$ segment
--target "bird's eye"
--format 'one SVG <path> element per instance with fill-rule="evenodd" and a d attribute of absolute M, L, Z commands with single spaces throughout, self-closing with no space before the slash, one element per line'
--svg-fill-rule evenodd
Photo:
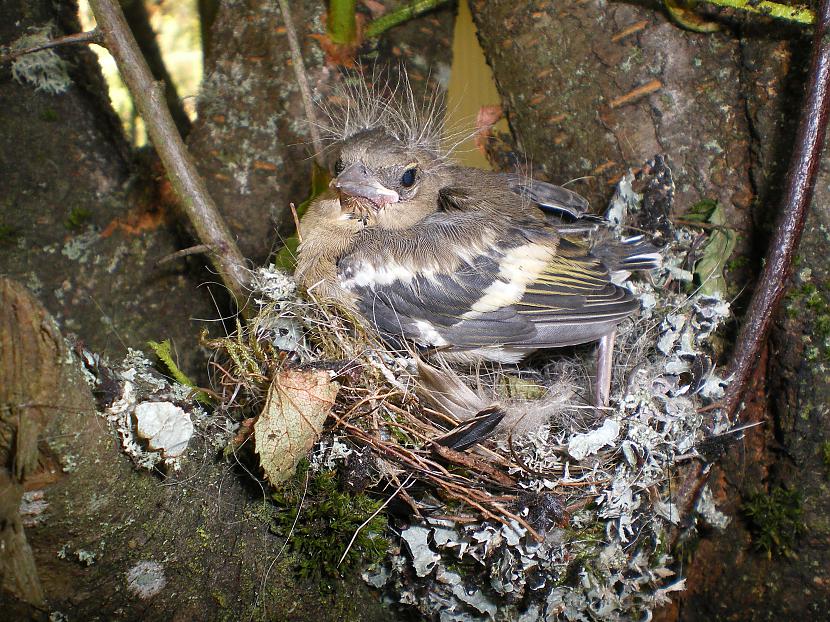
<path fill-rule="evenodd" d="M 410 168 L 405 171 L 402 176 L 400 181 L 402 186 L 408 188 L 414 185 L 416 177 L 416 168 Z"/>
<path fill-rule="evenodd" d="M 343 162 L 342 158 L 338 158 L 334 166 L 334 175 L 337 176 L 344 170 L 345 166 Z"/>

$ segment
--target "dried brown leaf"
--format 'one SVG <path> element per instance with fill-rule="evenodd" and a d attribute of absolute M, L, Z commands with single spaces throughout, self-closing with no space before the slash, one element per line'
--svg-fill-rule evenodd
<path fill-rule="evenodd" d="M 322 370 L 293 370 L 280 371 L 271 383 L 264 408 L 254 426 L 254 436 L 255 444 L 265 476 L 274 485 L 278 485 L 293 475 L 297 464 L 309 451 L 322 430 L 323 424 L 333 405 L 339 389 L 339 384 L 331 380 L 329 372 Z"/>

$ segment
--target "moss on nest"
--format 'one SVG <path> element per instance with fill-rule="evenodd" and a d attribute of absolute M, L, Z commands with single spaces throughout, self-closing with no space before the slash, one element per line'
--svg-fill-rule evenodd
<path fill-rule="evenodd" d="M 322 580 L 344 576 L 360 565 L 379 562 L 384 558 L 389 544 L 384 536 L 386 517 L 379 513 L 382 503 L 364 494 L 351 494 L 340 489 L 336 471 L 311 472 L 308 461 L 304 460 L 298 466 L 296 476 L 272 496 L 282 510 L 276 515 L 275 529 L 288 540 L 289 546 L 295 554 L 297 570 L 302 577 Z"/>

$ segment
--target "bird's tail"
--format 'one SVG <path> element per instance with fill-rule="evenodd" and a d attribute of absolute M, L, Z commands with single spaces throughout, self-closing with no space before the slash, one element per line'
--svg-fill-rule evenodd
<path fill-rule="evenodd" d="M 636 270 L 652 270 L 660 267 L 663 263 L 663 258 L 659 249 L 646 239 L 645 235 L 636 235 L 631 237 L 618 240 L 610 237 L 596 242 L 591 249 L 591 254 L 601 259 L 611 272 L 632 272 Z"/>
<path fill-rule="evenodd" d="M 441 437 L 434 439 L 438 443 L 460 451 L 495 434 L 508 433 L 516 437 L 539 428 L 557 415 L 561 415 L 572 403 L 574 396 L 573 387 L 568 383 L 559 383 L 555 386 L 547 388 L 547 396 L 533 400 L 515 399 L 503 400 L 494 393 L 488 396 L 486 390 L 473 391 L 455 371 L 445 364 L 431 365 L 418 358 L 417 363 L 418 372 L 417 392 L 420 397 L 440 412 L 460 422 L 460 424 Z"/>
<path fill-rule="evenodd" d="M 648 270 L 659 268 L 662 264 L 662 256 L 658 248 L 646 239 L 644 235 L 638 235 L 619 240 L 613 251 L 616 256 L 616 265 L 610 266 L 613 270 L 625 270 L 629 271 L 642 270 Z"/>

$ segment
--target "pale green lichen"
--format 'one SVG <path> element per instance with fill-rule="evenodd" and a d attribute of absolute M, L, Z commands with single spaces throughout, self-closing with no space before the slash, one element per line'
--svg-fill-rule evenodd
<path fill-rule="evenodd" d="M 34 85 L 35 90 L 53 94 L 60 94 L 65 92 L 71 84 L 67 63 L 56 54 L 54 50 L 48 49 L 25 54 L 13 61 L 11 68 L 14 79 L 20 83 L 29 83 Z M 20 50 L 44 44 L 50 40 L 53 27 L 50 22 L 46 25 L 25 36 L 19 38 L 10 45 L 12 50 Z"/>

